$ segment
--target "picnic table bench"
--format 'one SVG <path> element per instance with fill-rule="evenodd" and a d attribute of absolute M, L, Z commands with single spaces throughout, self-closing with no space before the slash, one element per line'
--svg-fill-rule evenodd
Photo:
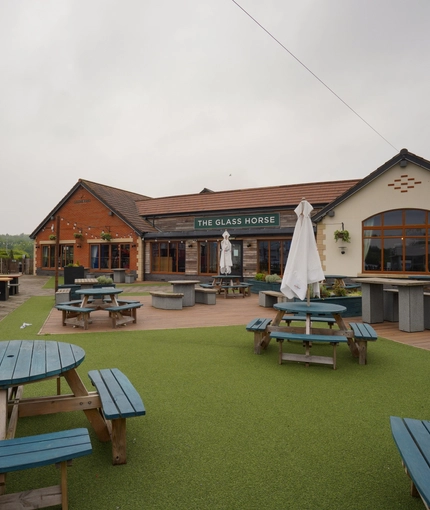
<path fill-rule="evenodd" d="M 391 415 L 390 420 L 392 435 L 401 456 L 403 465 L 407 474 L 411 480 L 411 495 L 415 497 L 420 497 L 428 510 L 430 507 L 430 421 L 423 421 L 415 419 L 395 417 Z"/>
<path fill-rule="evenodd" d="M 336 320 L 332 317 L 320 315 L 315 315 L 310 318 L 311 322 L 318 322 L 325 323 L 332 329 L 333 324 L 336 324 Z M 289 325 L 294 321 L 306 321 L 306 316 L 298 313 L 294 314 L 283 315 L 283 320 Z"/>
<path fill-rule="evenodd" d="M 282 364 L 282 361 L 288 361 L 305 362 L 308 367 L 308 363 L 315 363 L 327 365 L 332 365 L 334 370 L 336 369 L 336 348 L 339 343 L 347 343 L 348 341 L 346 337 L 341 335 L 317 334 L 306 334 L 289 332 L 275 331 L 270 334 L 270 338 L 275 338 L 279 344 L 279 364 Z M 310 348 L 313 342 L 317 342 L 328 343 L 333 346 L 333 357 L 310 355 Z M 282 349 L 283 340 L 294 341 L 299 341 L 304 343 L 306 349 L 305 354 L 288 353 L 284 353 Z"/>
<path fill-rule="evenodd" d="M 63 510 L 68 510 L 67 477 L 67 467 L 73 459 L 92 453 L 91 441 L 87 429 L 83 428 L 76 429 L 5 440 L 0 441 L 0 474 L 60 463 L 61 467 L 61 481 L 60 485 L 29 490 L 11 494 L 4 494 L 6 487 L 0 487 L 0 508 L 14 510 L 34 508 L 44 508 L 61 504 Z"/>
<path fill-rule="evenodd" d="M 265 337 L 268 336 L 267 326 L 272 322 L 272 319 L 266 318 L 256 318 L 247 324 L 246 329 L 247 331 L 254 332 L 254 354 L 260 354 L 261 350 L 261 345 Z"/>
<path fill-rule="evenodd" d="M 109 311 L 112 320 L 112 324 L 113 328 L 120 325 L 124 325 L 131 322 L 136 324 L 137 318 L 137 309 L 143 306 L 143 304 L 137 301 L 129 301 L 127 302 L 123 302 L 116 306 L 110 306 L 105 308 L 105 310 Z"/>
<path fill-rule="evenodd" d="M 54 307 L 62 312 L 62 323 L 65 327 L 67 324 L 72 325 L 77 327 L 81 327 L 86 330 L 88 329 L 89 317 L 90 313 L 94 311 L 94 308 L 76 306 L 72 304 L 59 304 Z"/>
<path fill-rule="evenodd" d="M 132 417 L 141 416 L 146 414 L 145 408 L 141 398 L 137 391 L 127 377 L 118 368 L 111 369 L 91 370 L 88 375 L 92 383 L 96 388 L 101 400 L 102 407 L 100 411 L 103 415 L 107 424 L 112 443 L 112 450 L 113 464 L 126 464 L 126 419 Z"/>
<path fill-rule="evenodd" d="M 359 360 L 359 364 L 363 365 L 367 364 L 367 345 L 368 341 L 377 341 L 378 335 L 371 325 L 364 323 L 360 323 L 350 322 L 349 325 L 353 332 L 353 341 L 357 344 L 358 350 Z"/>

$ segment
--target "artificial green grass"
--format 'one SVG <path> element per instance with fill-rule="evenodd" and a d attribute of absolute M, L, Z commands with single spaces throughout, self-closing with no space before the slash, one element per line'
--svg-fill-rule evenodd
<path fill-rule="evenodd" d="M 409 481 L 402 468 L 400 457 L 392 439 L 389 424 L 389 415 L 429 419 L 427 388 L 430 352 L 381 339 L 369 345 L 369 365 L 360 367 L 344 344 L 338 348 L 337 371 L 327 367 L 288 363 L 278 365 L 277 345 L 272 343 L 261 356 L 253 355 L 253 335 L 242 326 L 130 332 L 124 330 L 102 333 L 55 335 L 56 340 L 75 343 L 86 350 L 86 359 L 78 370 L 89 389 L 88 371 L 92 369 L 118 367 L 129 377 L 143 398 L 147 411 L 147 416 L 127 420 L 127 465 L 111 465 L 111 445 L 99 442 L 82 412 L 19 419 L 17 436 L 83 426 L 89 428 L 93 446 L 93 454 L 75 461 L 69 472 L 70 509 L 231 509 L 423 509 L 422 501 L 409 496 Z M 52 298 L 32 298 L 0 323 L 0 340 L 35 338 L 53 302 Z M 51 467 L 8 474 L 8 492 L 57 483 L 59 474 Z M 25 395 L 54 392 L 54 381 L 27 386 Z M 332 352 L 330 347 L 313 345 L 315 354 Z M 33 326 L 20 330 L 21 322 L 31 322 Z M 300 345 L 290 345 L 288 349 L 304 350 Z"/>

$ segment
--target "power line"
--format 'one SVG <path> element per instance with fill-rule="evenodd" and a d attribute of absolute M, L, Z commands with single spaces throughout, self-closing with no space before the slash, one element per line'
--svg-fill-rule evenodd
<path fill-rule="evenodd" d="M 393 145 L 379 132 L 368 122 L 350 106 L 335 92 L 323 81 L 296 56 L 283 44 L 251 15 L 240 5 L 234 0 L 231 1 L 235 4 L 268 35 L 278 44 L 286 51 L 302 66 L 315 78 L 326 88 L 339 100 L 362 121 L 395 150 L 400 151 Z"/>

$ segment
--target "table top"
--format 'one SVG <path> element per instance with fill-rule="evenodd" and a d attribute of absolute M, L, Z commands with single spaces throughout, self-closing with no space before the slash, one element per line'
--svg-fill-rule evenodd
<path fill-rule="evenodd" d="M 99 283 L 97 279 L 98 278 L 78 278 L 80 279 L 75 279 L 74 282 L 76 284 L 97 284 Z"/>
<path fill-rule="evenodd" d="M 200 283 L 200 281 L 198 280 L 176 280 L 167 282 L 173 285 L 177 284 L 178 285 L 184 285 L 188 284 L 193 285 Z"/>
<path fill-rule="evenodd" d="M 374 278 L 370 278 L 361 277 L 357 278 L 353 278 L 352 281 L 359 283 L 370 284 L 388 285 L 399 286 L 419 286 L 428 285 L 428 281 L 424 280 L 418 280 L 406 278 L 405 279 L 383 278 L 384 277 Z"/>
<path fill-rule="evenodd" d="M 213 277 L 214 278 L 241 278 L 241 276 L 239 275 L 225 274 L 221 274 Z"/>
<path fill-rule="evenodd" d="M 0 277 L 0 281 L 10 281 L 14 278 L 11 277 Z"/>
<path fill-rule="evenodd" d="M 342 314 L 346 309 L 346 307 L 339 305 L 327 303 L 315 302 L 311 301 L 309 305 L 305 302 L 299 302 L 294 301 L 290 302 L 281 302 L 274 305 L 275 310 L 281 310 L 286 312 L 290 312 L 310 314 L 323 314 L 335 313 Z"/>
<path fill-rule="evenodd" d="M 32 340 L 13 340 L 0 342 L 0 389 L 4 389 L 21 384 L 35 381 L 58 375 L 78 366 L 81 364 L 85 357 L 85 351 L 80 347 L 72 344 L 54 341 Z"/>
<path fill-rule="evenodd" d="M 409 274 L 408 279 L 419 280 L 424 280 L 426 281 L 430 280 L 430 275 L 420 275 L 418 276 L 410 275 Z"/>
<path fill-rule="evenodd" d="M 119 294 L 123 292 L 123 289 L 121 289 L 113 287 L 104 287 L 100 288 L 92 288 L 75 290 L 76 294 L 83 295 L 99 296 Z"/>

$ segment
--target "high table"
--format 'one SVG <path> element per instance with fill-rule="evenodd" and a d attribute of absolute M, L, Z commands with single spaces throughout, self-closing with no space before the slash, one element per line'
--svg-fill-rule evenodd
<path fill-rule="evenodd" d="M 195 285 L 201 282 L 198 280 L 175 280 L 167 282 L 173 286 L 173 293 L 182 293 L 183 297 L 182 306 L 185 307 L 195 306 Z"/>
<path fill-rule="evenodd" d="M 0 342 L 0 440 L 14 438 L 17 425 L 18 418 L 72 411 L 83 410 L 98 437 L 102 441 L 109 441 L 110 437 L 108 427 L 99 410 L 102 406 L 99 395 L 95 392 L 89 393 L 86 389 L 76 369 L 83 361 L 85 357 L 85 351 L 80 347 L 72 344 L 53 341 L 33 340 L 14 340 Z M 34 398 L 22 398 L 24 385 L 35 383 L 49 379 L 63 377 L 71 389 L 72 394 L 60 395 L 58 383 L 57 390 L 57 395 Z M 0 495 L 4 490 L 5 474 L 0 476 Z"/>
<path fill-rule="evenodd" d="M 399 330 L 407 332 L 415 332 L 424 330 L 424 287 L 430 284 L 425 280 L 383 278 L 369 278 L 361 277 L 352 279 L 353 281 L 361 284 L 362 288 L 362 316 L 363 322 L 374 323 L 380 323 L 384 321 L 384 285 L 394 286 L 398 288 Z"/>

